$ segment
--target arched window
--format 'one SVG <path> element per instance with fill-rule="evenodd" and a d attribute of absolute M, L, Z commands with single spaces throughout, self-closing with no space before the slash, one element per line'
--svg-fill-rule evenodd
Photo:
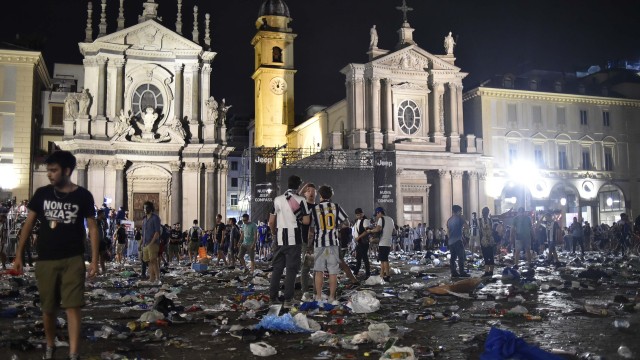
<path fill-rule="evenodd" d="M 513 88 L 514 84 L 513 83 L 513 78 L 510 76 L 508 75 L 504 77 L 503 82 L 503 87 L 506 88 L 510 89 Z"/>
<path fill-rule="evenodd" d="M 272 48 L 272 61 L 275 62 L 281 63 L 282 61 L 282 49 L 276 46 Z"/>
<path fill-rule="evenodd" d="M 562 92 L 562 82 L 560 81 L 556 81 L 554 85 L 554 88 L 555 92 Z"/>
<path fill-rule="evenodd" d="M 139 116 L 143 113 L 146 108 L 150 107 L 154 109 L 158 114 L 161 114 L 164 105 L 164 101 L 162 95 L 160 91 L 155 85 L 149 84 L 143 84 L 136 89 L 133 96 L 132 107 L 134 116 Z"/>
<path fill-rule="evenodd" d="M 421 114 L 420 109 L 414 101 L 410 100 L 404 100 L 400 105 L 398 109 L 397 115 L 397 119 L 400 129 L 406 134 L 411 135 L 417 132 L 421 125 Z"/>
<path fill-rule="evenodd" d="M 537 90 L 538 90 L 538 80 L 534 79 L 530 81 L 530 89 L 534 91 Z"/>

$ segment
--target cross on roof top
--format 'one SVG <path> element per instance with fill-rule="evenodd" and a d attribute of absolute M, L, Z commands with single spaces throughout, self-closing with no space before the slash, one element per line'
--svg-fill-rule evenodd
<path fill-rule="evenodd" d="M 403 2 L 402 6 L 399 6 L 395 8 L 399 10 L 402 12 L 403 12 L 403 20 L 406 24 L 407 20 L 407 12 L 415 10 L 412 8 L 407 6 L 406 1 L 407 0 L 403 0 Z"/>

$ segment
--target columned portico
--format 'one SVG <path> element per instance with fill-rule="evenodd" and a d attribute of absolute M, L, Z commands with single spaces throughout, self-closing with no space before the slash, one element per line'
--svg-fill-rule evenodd
<path fill-rule="evenodd" d="M 76 163 L 76 169 L 77 185 L 87 188 L 87 167 L 89 162 L 87 159 L 81 158 L 77 158 Z"/>
<path fill-rule="evenodd" d="M 480 214 L 479 203 L 479 192 L 478 173 L 475 171 L 468 171 L 469 191 L 469 214 L 473 212 Z"/>
<path fill-rule="evenodd" d="M 463 171 L 459 170 L 451 170 L 452 182 L 452 197 L 453 205 L 457 205 L 464 206 L 464 196 L 462 183 Z"/>
<path fill-rule="evenodd" d="M 215 163 L 211 162 L 205 164 L 206 170 L 206 194 L 205 217 L 205 223 L 206 229 L 213 229 L 215 224 L 215 218 L 217 214 L 215 214 L 216 193 L 215 180 L 215 173 L 216 167 Z"/>

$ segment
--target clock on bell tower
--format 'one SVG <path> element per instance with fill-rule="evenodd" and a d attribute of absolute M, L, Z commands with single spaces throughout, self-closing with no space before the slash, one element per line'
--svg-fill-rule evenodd
<path fill-rule="evenodd" d="M 276 147 L 286 144 L 287 140 L 286 134 L 294 127 L 294 76 L 296 72 L 294 68 L 294 40 L 297 35 L 293 33 L 289 25 L 292 20 L 289 9 L 284 0 L 265 0 L 261 6 L 256 24 L 257 32 L 252 41 L 255 53 L 255 70 L 252 76 L 255 88 L 255 146 Z"/>

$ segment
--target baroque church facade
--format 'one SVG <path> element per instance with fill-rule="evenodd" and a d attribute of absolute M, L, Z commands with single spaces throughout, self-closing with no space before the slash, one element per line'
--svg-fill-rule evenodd
<path fill-rule="evenodd" d="M 226 215 L 227 154 L 233 149 L 226 145 L 226 111 L 230 107 L 210 96 L 211 63 L 217 53 L 211 51 L 209 28 L 209 14 L 205 14 L 205 28 L 202 37 L 195 20 L 191 40 L 182 35 L 181 1 L 178 1 L 178 15 L 174 30 L 164 27 L 158 14 L 158 4 L 147 0 L 136 25 L 125 28 L 122 6 L 117 20 L 118 28 L 114 33 L 106 34 L 105 2 L 103 2 L 98 36 L 94 39 L 91 20 L 92 2 L 88 2 L 88 16 L 85 41 L 78 45 L 84 58 L 84 90 L 79 93 L 69 93 L 64 102 L 64 129 L 62 139 L 56 145 L 75 154 L 78 164 L 73 180 L 92 191 L 98 205 L 106 198 L 112 199 L 112 206 L 126 206 L 137 220 L 142 217 L 142 205 L 144 201 L 153 201 L 164 223 L 190 223 L 192 219 L 206 219 L 202 225 L 212 229 L 216 214 Z M 34 188 L 48 183 L 45 168 L 41 166 L 34 174 Z M 194 9 L 194 18 L 198 20 L 197 5 Z"/>
<path fill-rule="evenodd" d="M 254 76 L 256 87 L 255 145 L 277 147 L 286 144 L 288 148 L 316 148 L 318 152 L 338 150 L 353 151 L 362 150 L 395 152 L 395 191 L 394 212 L 398 216 L 397 223 L 415 225 L 421 222 L 443 227 L 450 214 L 453 203 L 461 205 L 467 213 L 476 212 L 487 203 L 483 191 L 488 160 L 483 154 L 483 140 L 465 133 L 462 106 L 462 81 L 467 74 L 455 65 L 451 33 L 445 40 L 445 54 L 435 55 L 420 47 L 413 39 L 413 31 L 407 19 L 407 7 L 403 4 L 404 20 L 398 32 L 400 40 L 393 51 L 377 48 L 377 29 L 372 29 L 368 63 L 350 63 L 340 71 L 345 77 L 346 98 L 315 114 L 303 123 L 292 129 L 292 92 L 295 69 L 287 56 L 287 51 L 292 51 L 295 35 L 288 25 L 291 20 L 289 9 L 283 0 L 268 0 L 263 3 L 257 23 L 257 33 L 253 43 L 256 49 L 256 71 Z M 267 61 L 277 58 L 279 48 L 284 50 L 281 64 L 265 63 L 265 49 L 271 55 Z M 371 208 L 378 205 L 390 206 L 389 204 L 371 204 Z"/>

